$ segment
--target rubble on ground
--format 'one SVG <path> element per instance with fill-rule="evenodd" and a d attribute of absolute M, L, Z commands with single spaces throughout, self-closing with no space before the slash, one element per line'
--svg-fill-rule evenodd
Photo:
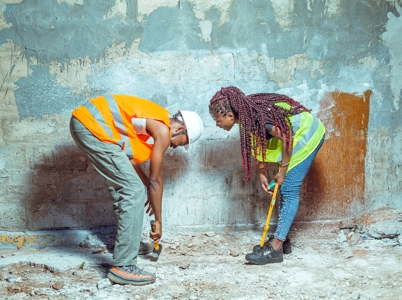
<path fill-rule="evenodd" d="M 77 248 L 25 249 L 0 251 L 0 293 L 3 299 L 110 299 L 202 299 L 363 299 L 398 299 L 402 291 L 402 269 L 400 265 L 402 258 L 401 233 L 402 216 L 400 212 L 381 209 L 357 219 L 343 221 L 338 224 L 319 223 L 295 224 L 290 233 L 292 253 L 284 256 L 284 263 L 258 266 L 247 263 L 244 256 L 251 251 L 253 246 L 260 243 L 262 231 L 253 230 L 247 231 L 201 232 L 172 234 L 166 232 L 162 240 L 163 250 L 158 262 L 152 262 L 145 257 L 138 258 L 139 266 L 156 272 L 158 278 L 154 284 L 139 287 L 128 285 L 113 284 L 105 277 L 111 265 L 113 248 L 109 245 L 110 239 L 88 237 Z M 104 245 L 99 241 L 107 241 Z"/>

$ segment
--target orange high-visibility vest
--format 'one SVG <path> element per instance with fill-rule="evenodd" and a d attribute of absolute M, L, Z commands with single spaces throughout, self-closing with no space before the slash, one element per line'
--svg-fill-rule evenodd
<path fill-rule="evenodd" d="M 118 144 L 127 155 L 128 157 L 132 158 L 137 162 L 141 163 L 149 159 L 151 156 L 153 145 L 146 142 L 150 136 L 140 135 L 136 135 L 132 121 L 133 118 L 141 118 L 158 120 L 170 128 L 169 111 L 155 103 L 151 101 L 134 96 L 122 95 L 107 95 L 93 98 L 80 107 L 74 110 L 72 114 L 90 131 L 101 141 Z"/>

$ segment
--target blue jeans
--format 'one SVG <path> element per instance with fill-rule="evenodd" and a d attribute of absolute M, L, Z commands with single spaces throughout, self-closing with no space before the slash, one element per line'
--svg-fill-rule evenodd
<path fill-rule="evenodd" d="M 279 240 L 285 241 L 288 233 L 298 210 L 299 200 L 300 187 L 310 168 L 315 157 L 322 145 L 325 138 L 325 134 L 316 149 L 303 161 L 295 167 L 288 171 L 285 177 L 284 182 L 280 188 L 281 197 L 280 198 L 280 211 L 278 225 L 275 232 L 274 237 Z"/>

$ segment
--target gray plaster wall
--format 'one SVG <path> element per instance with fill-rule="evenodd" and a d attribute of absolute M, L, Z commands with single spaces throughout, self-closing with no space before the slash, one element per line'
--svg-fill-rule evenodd
<path fill-rule="evenodd" d="M 242 169 L 237 129 L 225 133 L 216 127 L 208 112 L 208 102 L 217 90 L 224 86 L 235 85 L 247 93 L 272 92 L 287 94 L 318 113 L 320 102 L 326 93 L 336 91 L 360 94 L 371 89 L 369 128 L 365 174 L 365 190 L 364 209 L 368 210 L 383 206 L 402 208 L 402 181 L 400 176 L 402 160 L 401 102 L 402 96 L 402 4 L 399 0 L 204 0 L 96 0 L 0 0 L 0 229 L 9 231 L 90 228 L 114 224 L 111 200 L 104 181 L 96 172 L 73 142 L 68 127 L 71 111 L 94 96 L 112 93 L 130 94 L 153 100 L 174 113 L 179 109 L 195 110 L 201 115 L 206 126 L 204 136 L 189 150 L 168 150 L 165 156 L 164 173 L 165 184 L 163 210 L 164 225 L 171 228 L 194 228 L 209 229 L 264 224 L 268 205 L 255 177 L 247 183 Z M 327 127 L 327 138 L 336 133 L 336 128 Z M 350 215 L 355 214 L 351 205 Z"/>

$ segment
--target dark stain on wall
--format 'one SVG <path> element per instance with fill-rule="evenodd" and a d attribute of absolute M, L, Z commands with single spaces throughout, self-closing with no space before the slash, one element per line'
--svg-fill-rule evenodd
<path fill-rule="evenodd" d="M 338 92 L 332 92 L 327 94 L 320 104 L 319 118 L 324 124 L 326 128 L 326 139 L 315 159 L 301 190 L 301 200 L 299 213 L 297 219 L 307 221 L 322 219 L 332 219 L 352 216 L 359 205 L 364 203 L 365 178 L 365 162 L 366 158 L 369 112 L 371 91 L 367 90 L 361 95 Z"/>

